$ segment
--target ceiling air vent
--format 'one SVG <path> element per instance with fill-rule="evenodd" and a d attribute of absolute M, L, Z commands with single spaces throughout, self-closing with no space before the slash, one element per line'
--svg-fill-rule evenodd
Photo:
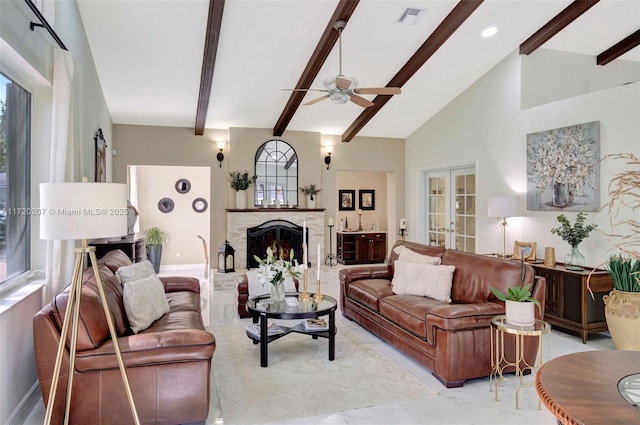
<path fill-rule="evenodd" d="M 398 23 L 409 25 L 415 25 L 419 19 L 422 15 L 425 10 L 426 9 L 422 9 L 413 7 L 407 7 L 400 15 L 396 21 Z"/>

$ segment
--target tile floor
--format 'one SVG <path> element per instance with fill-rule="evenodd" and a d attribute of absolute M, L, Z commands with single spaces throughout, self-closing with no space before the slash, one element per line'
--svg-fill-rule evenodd
<path fill-rule="evenodd" d="M 519 409 L 515 409 L 515 391 L 511 382 L 505 382 L 501 388 L 499 401 L 495 401 L 495 393 L 489 391 L 489 377 L 467 381 L 462 388 L 447 389 L 427 370 L 355 323 L 345 319 L 337 313 L 337 326 L 347 326 L 438 393 L 436 395 L 415 400 L 334 413 L 327 415 L 293 419 L 277 423 L 284 425 L 375 425 L 380 424 L 403 425 L 552 425 L 556 423 L 555 419 L 543 406 L 539 410 L 537 396 L 534 387 L 527 387 L 521 392 Z M 601 349 L 614 349 L 611 339 L 605 334 L 590 335 L 587 344 L 582 344 L 580 338 L 554 329 L 549 338 L 545 338 L 545 348 L 544 359 L 557 357 L 574 352 Z M 210 321 L 211 325 L 241 321 L 249 323 L 250 319 L 238 319 L 234 309 L 234 289 L 214 289 Z M 338 270 L 343 266 L 322 268 L 323 292 L 337 299 L 339 295 Z M 215 387 L 212 383 L 211 405 L 209 418 L 205 424 L 224 425 L 224 419 L 221 414 Z M 30 425 L 43 424 L 44 408 L 40 400 L 24 424 Z M 183 270 L 179 274 L 201 277 L 202 272 Z M 532 376 L 527 377 L 532 381 Z"/>

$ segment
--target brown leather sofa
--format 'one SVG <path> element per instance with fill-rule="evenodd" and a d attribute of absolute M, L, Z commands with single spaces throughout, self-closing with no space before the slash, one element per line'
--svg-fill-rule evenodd
<path fill-rule="evenodd" d="M 452 303 L 414 295 L 397 295 L 393 293 L 391 283 L 394 272 L 394 262 L 399 257 L 392 248 L 387 266 L 362 266 L 340 270 L 340 302 L 343 316 L 358 323 L 429 369 L 446 387 L 458 387 L 463 385 L 465 380 L 491 375 L 490 321 L 493 316 L 504 314 L 504 304 L 493 295 L 490 288 L 495 287 L 505 292 L 508 287 L 519 286 L 521 266 L 518 262 L 414 243 L 400 240 L 394 247 L 402 245 L 420 254 L 441 258 L 442 265 L 455 265 L 451 293 Z M 546 281 L 540 277 L 535 277 L 533 296 L 540 302 L 544 312 Z M 531 339 L 525 345 L 525 361 L 533 366 L 537 351 L 537 340 Z M 514 359 L 513 345 L 508 340 L 505 344 L 506 360 Z M 532 266 L 524 264 L 525 279 L 530 282 L 535 276 Z M 541 314 L 536 307 L 536 317 L 542 319 Z"/>
<path fill-rule="evenodd" d="M 216 346 L 214 336 L 205 330 L 200 311 L 199 279 L 184 277 L 161 278 L 171 310 L 146 329 L 137 334 L 131 333 L 123 303 L 123 290 L 114 273 L 119 267 L 131 264 L 131 260 L 120 250 L 110 252 L 100 260 L 98 266 L 108 304 L 113 320 L 139 418 L 142 424 L 175 424 L 202 421 L 207 419 L 209 409 L 211 360 Z M 92 269 L 87 269 L 83 275 L 82 292 L 70 416 L 70 423 L 99 425 L 132 424 L 133 420 Z M 36 360 L 41 392 L 46 406 L 48 400 L 62 324 L 67 305 L 69 286 L 34 316 L 34 339 Z M 62 365 L 52 420 L 53 425 L 62 423 L 69 366 L 69 352 L 67 347 Z"/>

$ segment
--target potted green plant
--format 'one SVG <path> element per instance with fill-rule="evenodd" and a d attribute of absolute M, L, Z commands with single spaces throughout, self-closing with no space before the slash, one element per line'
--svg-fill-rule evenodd
<path fill-rule="evenodd" d="M 561 214 L 556 218 L 561 225 L 559 227 L 551 229 L 551 233 L 559 236 L 572 247 L 565 257 L 564 265 L 567 270 L 580 271 L 584 270 L 585 263 L 585 259 L 579 250 L 579 245 L 583 240 L 589 236 L 589 233 L 597 228 L 597 224 L 589 224 L 585 226 L 586 214 L 579 212 L 573 226 L 565 215 Z"/>
<path fill-rule="evenodd" d="M 310 184 L 299 188 L 301 193 L 307 196 L 307 208 L 311 209 L 315 209 L 315 197 L 322 189 L 318 188 L 316 184 Z"/>
<path fill-rule="evenodd" d="M 524 256 L 522 256 L 521 261 L 520 286 L 508 288 L 506 293 L 503 292 L 496 288 L 492 287 L 491 290 L 496 297 L 505 303 L 506 319 L 508 323 L 518 326 L 532 326 L 535 322 L 535 313 L 534 306 L 538 307 L 540 313 L 542 313 L 541 305 L 539 301 L 532 296 L 531 290 L 532 284 L 525 284 Z"/>
<path fill-rule="evenodd" d="M 246 191 L 256 180 L 258 176 L 250 176 L 248 171 L 244 171 L 235 171 L 229 172 L 229 176 L 228 180 L 230 183 L 230 187 L 236 191 L 236 209 L 246 209 Z"/>
<path fill-rule="evenodd" d="M 147 258 L 153 265 L 156 274 L 159 273 L 161 260 L 162 250 L 163 245 L 167 242 L 169 237 L 168 233 L 157 227 L 152 227 L 144 230 L 145 240 L 145 245 L 147 254 Z"/>

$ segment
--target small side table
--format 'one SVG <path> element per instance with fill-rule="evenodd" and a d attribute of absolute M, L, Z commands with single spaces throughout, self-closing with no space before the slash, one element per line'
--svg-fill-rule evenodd
<path fill-rule="evenodd" d="M 506 315 L 495 316 L 491 321 L 491 352 L 492 372 L 490 376 L 490 392 L 495 385 L 495 400 L 499 401 L 499 387 L 503 381 L 507 380 L 504 375 L 505 368 L 513 368 L 515 372 L 514 378 L 518 384 L 515 394 L 515 407 L 519 409 L 519 393 L 522 388 L 529 385 L 533 385 L 533 382 L 525 383 L 524 379 L 524 372 L 529 369 L 534 376 L 536 370 L 542 366 L 543 360 L 543 340 L 544 335 L 549 335 L 548 339 L 550 344 L 550 337 L 551 325 L 544 321 L 536 319 L 534 325 L 527 327 L 512 325 L 506 321 Z M 537 364 L 530 365 L 524 360 L 525 344 L 528 337 L 538 338 L 538 345 Z M 505 334 L 510 334 L 514 335 L 515 353 L 515 357 L 512 362 L 505 358 Z M 538 408 L 541 409 L 540 399 L 538 399 Z M 547 350 L 547 359 L 550 353 Z"/>

